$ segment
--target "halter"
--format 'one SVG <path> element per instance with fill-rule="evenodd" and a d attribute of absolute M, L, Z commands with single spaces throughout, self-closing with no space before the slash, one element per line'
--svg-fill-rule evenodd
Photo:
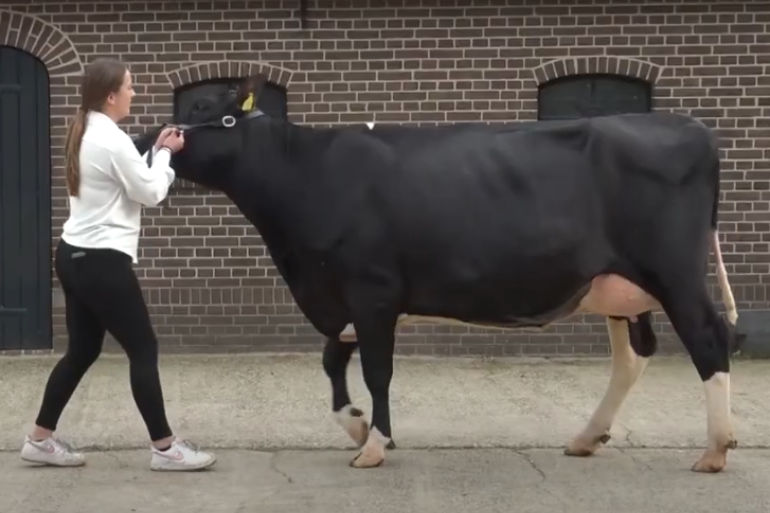
<path fill-rule="evenodd" d="M 266 115 L 263 111 L 256 109 L 246 114 L 240 118 L 236 118 L 230 115 L 225 116 L 216 121 L 192 125 L 184 124 L 175 125 L 176 127 L 185 132 L 193 131 L 197 129 L 206 127 L 217 128 L 232 128 L 240 121 L 245 121 Z"/>
<path fill-rule="evenodd" d="M 263 111 L 256 109 L 239 118 L 229 115 L 227 115 L 218 120 L 205 123 L 195 124 L 191 125 L 187 124 L 181 124 L 175 125 L 171 123 L 164 124 L 158 134 L 165 128 L 169 126 L 174 126 L 184 132 L 190 132 L 202 128 L 223 128 L 228 129 L 234 127 L 238 122 L 251 120 L 266 115 Z M 147 163 L 148 167 L 152 167 L 153 157 L 153 151 L 147 151 Z"/>

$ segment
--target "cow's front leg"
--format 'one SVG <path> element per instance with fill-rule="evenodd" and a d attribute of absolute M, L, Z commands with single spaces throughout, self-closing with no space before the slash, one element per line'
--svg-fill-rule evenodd
<path fill-rule="evenodd" d="M 588 423 L 581 433 L 569 443 L 564 452 L 570 456 L 591 456 L 600 445 L 609 441 L 611 427 L 617 414 L 629 392 L 642 374 L 657 346 L 655 335 L 652 329 L 650 311 L 639 315 L 636 322 L 608 317 L 606 321 L 611 345 L 611 377 L 604 396 Z"/>
<path fill-rule="evenodd" d="M 328 338 L 324 348 L 322 359 L 324 371 L 330 380 L 332 389 L 332 409 L 336 422 L 342 427 L 358 446 L 362 447 L 368 438 L 369 430 L 368 423 L 363 411 L 352 405 L 347 385 L 346 372 L 353 353 L 358 347 L 356 343 L 345 343 L 336 338 Z"/>
<path fill-rule="evenodd" d="M 386 448 L 393 448 L 391 426 L 389 400 L 389 390 L 393 372 L 396 315 L 390 315 L 383 313 L 376 313 L 361 316 L 356 320 L 363 377 L 372 398 L 372 421 L 366 442 L 350 464 L 354 468 L 371 468 L 380 466 L 384 461 Z"/>

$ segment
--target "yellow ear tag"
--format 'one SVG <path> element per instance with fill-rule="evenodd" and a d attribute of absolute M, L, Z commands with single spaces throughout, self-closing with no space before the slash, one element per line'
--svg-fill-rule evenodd
<path fill-rule="evenodd" d="M 254 97 L 253 93 L 250 93 L 248 97 L 243 103 L 241 107 L 242 111 L 248 112 L 252 110 L 254 106 Z"/>

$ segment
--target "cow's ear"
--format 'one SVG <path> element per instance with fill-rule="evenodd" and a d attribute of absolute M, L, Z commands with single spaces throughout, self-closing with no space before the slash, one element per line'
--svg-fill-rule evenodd
<path fill-rule="evenodd" d="M 267 79 L 262 75 L 253 75 L 253 76 L 246 78 L 242 83 L 239 89 L 238 102 L 241 107 L 241 109 L 247 112 L 253 110 L 256 106 L 257 99 Z"/>

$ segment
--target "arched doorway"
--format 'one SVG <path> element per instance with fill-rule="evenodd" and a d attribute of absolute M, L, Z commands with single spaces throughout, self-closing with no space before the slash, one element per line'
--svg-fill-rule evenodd
<path fill-rule="evenodd" d="M 49 76 L 45 65 L 34 56 L 22 50 L 0 45 L 0 350 L 19 350 L 50 349 L 52 345 L 51 320 L 51 210 L 49 100 Z"/>

